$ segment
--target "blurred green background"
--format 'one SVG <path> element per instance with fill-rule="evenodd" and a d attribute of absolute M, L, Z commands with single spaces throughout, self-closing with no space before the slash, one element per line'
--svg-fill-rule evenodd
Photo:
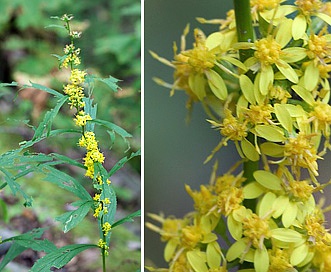
<path fill-rule="evenodd" d="M 97 130 L 100 147 L 106 158 L 105 167 L 109 170 L 121 158 L 135 152 L 140 148 L 141 118 L 141 70 L 141 2 L 137 0 L 84 0 L 80 1 L 56 0 L 0 0 L 0 21 L 0 82 L 9 82 L 16 81 L 22 84 L 28 84 L 29 80 L 61 91 L 68 78 L 68 72 L 64 69 L 59 72 L 57 59 L 50 54 L 63 55 L 63 47 L 70 42 L 65 31 L 55 27 L 45 28 L 52 24 L 59 24 L 63 22 L 49 18 L 53 16 L 61 16 L 66 13 L 74 15 L 72 29 L 84 32 L 76 46 L 81 48 L 82 69 L 87 69 L 88 73 L 103 77 L 112 76 L 122 81 L 118 82 L 122 90 L 114 94 L 104 83 L 95 84 L 93 99 L 98 105 L 98 119 L 103 119 L 114 123 L 131 133 L 133 137 L 129 139 L 130 147 L 127 151 L 127 144 L 117 136 L 112 147 L 112 140 L 105 131 Z M 31 175 L 21 180 L 21 185 L 34 199 L 33 209 L 27 209 L 22 206 L 23 200 L 19 197 L 13 197 L 8 187 L 0 192 L 0 231 L 23 232 L 34 226 L 52 226 L 52 233 L 57 243 L 92 242 L 98 235 L 95 219 L 89 215 L 81 226 L 66 235 L 61 236 L 60 227 L 54 223 L 53 219 L 66 211 L 73 200 L 72 195 L 45 182 L 38 175 Z M 1 88 L 0 93 L 0 153 L 5 152 L 13 148 L 17 148 L 20 141 L 32 139 L 33 131 L 26 123 L 36 126 L 43 119 L 44 113 L 56 105 L 55 99 L 45 93 L 30 89 L 18 92 L 16 88 Z M 134 271 L 140 267 L 141 252 L 140 247 L 140 218 L 131 224 L 125 224 L 113 233 L 108 266 L 109 271 Z M 140 196 L 141 185 L 140 180 L 140 157 L 135 157 L 111 179 L 118 195 L 118 205 L 117 218 L 121 218 L 139 209 L 141 201 Z M 77 147 L 77 138 L 71 137 L 66 139 L 54 138 L 37 145 L 31 152 L 60 153 L 75 159 L 84 157 L 83 150 Z M 90 254 L 82 256 L 86 261 L 68 265 L 68 271 L 97 271 L 101 264 L 100 254 L 89 250 Z M 74 112 L 65 106 L 54 121 L 54 128 L 68 128 L 75 127 L 72 118 Z M 75 176 L 84 184 L 85 188 L 90 188 L 91 184 L 81 171 L 70 168 L 64 170 Z M 9 271 L 22 271 L 31 264 L 22 259 L 16 261 L 23 267 L 9 269 Z M 33 262 L 35 257 L 29 256 L 25 258 Z M 15 221 L 26 227 L 19 228 Z M 34 222 L 25 223 L 28 217 Z"/>
<path fill-rule="evenodd" d="M 149 55 L 148 50 L 151 50 L 171 61 L 173 55 L 172 46 L 174 41 L 179 45 L 181 35 L 186 24 L 190 23 L 191 31 L 187 38 L 187 48 L 191 48 L 193 40 L 192 30 L 197 27 L 204 31 L 206 35 L 217 30 L 217 25 L 201 25 L 194 18 L 203 17 L 207 19 L 224 18 L 226 13 L 232 6 L 232 1 L 220 0 L 199 1 L 195 0 L 145 0 L 145 44 L 144 105 L 144 159 L 145 167 L 144 171 L 145 194 L 145 221 L 150 221 L 146 214 L 163 212 L 166 216 L 173 215 L 180 217 L 186 213 L 193 210 L 193 202 L 185 191 L 184 184 L 188 184 L 193 188 L 198 189 L 200 184 L 208 183 L 213 162 L 203 165 L 204 160 L 219 141 L 219 135 L 216 131 L 212 131 L 206 120 L 206 116 L 199 105 L 195 105 L 190 124 L 186 125 L 185 120 L 187 112 L 185 108 L 187 98 L 183 92 L 176 92 L 174 97 L 169 97 L 169 90 L 154 83 L 151 77 L 159 77 L 172 84 L 172 69 L 158 62 Z M 164 243 L 161 243 L 159 235 L 145 228 L 145 264 L 155 264 L 159 267 L 164 266 L 163 255 Z M 219 164 L 218 174 L 224 173 L 237 159 L 237 153 L 234 147 L 230 145 L 216 154 Z M 320 162 L 320 182 L 324 183 L 330 180 L 330 153 Z M 330 201 L 331 188 L 327 188 L 324 193 L 328 204 Z"/>
<path fill-rule="evenodd" d="M 180 217 L 193 209 L 192 202 L 185 190 L 184 184 L 188 184 L 193 188 L 198 188 L 200 184 L 208 183 L 213 162 L 203 165 L 203 162 L 217 144 L 219 140 L 218 133 L 211 130 L 206 116 L 199 104 L 194 106 L 190 124 L 186 124 L 187 111 L 185 107 L 187 98 L 184 92 L 176 92 L 173 97 L 169 97 L 169 90 L 154 83 L 151 77 L 159 77 L 172 84 L 172 77 L 173 69 L 162 64 L 152 58 L 147 51 L 151 50 L 171 61 L 173 57 L 172 45 L 175 40 L 179 47 L 181 35 L 187 23 L 190 23 L 190 32 L 187 38 L 187 48 L 191 48 L 193 41 L 193 29 L 199 27 L 207 34 L 217 30 L 218 25 L 202 25 L 196 21 L 195 17 L 203 17 L 207 19 L 224 18 L 227 10 L 231 8 L 233 2 L 210 0 L 203 1 L 195 0 L 145 0 L 144 45 L 144 140 L 144 153 L 145 221 L 149 221 L 146 213 L 158 213 L 163 212 L 166 216 L 173 215 Z M 146 265 L 152 262 L 159 266 L 163 266 L 163 250 L 164 244 L 160 242 L 160 236 L 145 228 L 145 259 Z M 232 164 L 236 157 L 233 146 L 230 146 L 218 153 L 217 157 L 223 156 L 220 162 L 220 171 L 226 171 Z"/>

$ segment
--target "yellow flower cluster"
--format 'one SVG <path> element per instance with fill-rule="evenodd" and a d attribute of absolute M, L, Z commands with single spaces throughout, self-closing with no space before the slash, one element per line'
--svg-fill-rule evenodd
<path fill-rule="evenodd" d="M 227 141 L 233 141 L 242 159 L 243 171 L 236 175 L 229 173 L 219 176 L 214 171 L 212 181 L 207 185 L 201 185 L 199 190 L 193 190 L 186 184 L 186 190 L 194 202 L 194 212 L 189 213 L 182 219 L 157 215 L 149 215 L 162 226 L 147 223 L 147 227 L 159 233 L 166 244 L 164 255 L 170 267 L 159 271 L 226 271 L 235 265 L 240 271 L 272 272 L 281 271 L 331 271 L 331 234 L 325 226 L 326 221 L 321 206 L 316 204 L 316 192 L 321 192 L 330 182 L 322 185 L 319 179 L 319 162 L 330 148 L 331 108 L 330 104 L 331 40 L 329 30 L 331 26 L 331 4 L 316 0 L 297 0 L 291 5 L 282 0 L 269 1 L 263 0 L 251 0 L 251 13 L 258 38 L 238 43 L 236 24 L 233 11 L 228 12 L 225 20 L 207 20 L 199 18 L 202 23 L 220 24 L 219 30 L 206 36 L 198 28 L 194 32 L 195 41 L 192 49 L 186 49 L 184 41 L 190 29 L 184 29 L 180 53 L 175 45 L 174 60 L 169 62 L 152 52 L 153 57 L 174 69 L 174 83 L 170 84 L 156 78 L 157 83 L 173 90 L 182 89 L 189 95 L 189 105 L 201 100 L 209 117 L 208 122 L 220 132 L 220 142 L 206 161 L 211 160 L 220 148 L 227 145 Z M 247 58 L 242 58 L 243 52 Z"/>
<path fill-rule="evenodd" d="M 70 23 L 74 16 L 65 14 L 60 19 L 65 22 L 65 28 L 68 32 L 71 42 L 70 44 L 65 46 L 64 51 L 65 56 L 59 58 L 60 64 L 60 68 L 69 68 L 70 72 L 69 83 L 64 88 L 64 93 L 69 96 L 69 102 L 70 108 L 75 108 L 77 112 L 74 119 L 76 125 L 81 128 L 82 135 L 78 142 L 78 145 L 86 149 L 86 154 L 83 159 L 86 170 L 85 175 L 94 181 L 94 187 L 99 191 L 93 196 L 94 206 L 94 212 L 93 216 L 98 219 L 99 225 L 102 230 L 101 240 L 99 240 L 97 245 L 102 249 L 103 255 L 108 255 L 107 237 L 111 229 L 110 223 L 106 221 L 105 215 L 108 214 L 109 206 L 112 204 L 110 200 L 103 191 L 103 186 L 104 182 L 109 185 L 111 180 L 105 180 L 103 176 L 99 173 L 95 173 L 95 165 L 104 163 L 105 157 L 100 151 L 98 146 L 98 142 L 93 131 L 89 131 L 89 128 L 86 123 L 93 120 L 91 116 L 82 109 L 85 107 L 84 97 L 85 98 L 83 86 L 87 73 L 84 71 L 77 68 L 77 66 L 81 63 L 80 54 L 80 49 L 75 47 L 74 42 L 75 39 L 80 38 L 81 33 L 76 31 L 71 30 Z"/>

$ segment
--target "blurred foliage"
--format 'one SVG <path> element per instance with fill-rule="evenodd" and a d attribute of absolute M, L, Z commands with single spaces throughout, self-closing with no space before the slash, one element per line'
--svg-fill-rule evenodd
<path fill-rule="evenodd" d="M 83 31 L 83 36 L 76 44 L 82 51 L 82 67 L 91 67 L 86 71 L 107 79 L 109 75 L 121 80 L 118 84 L 123 89 L 115 93 L 110 91 L 103 82 L 95 83 L 93 95 L 98 104 L 98 115 L 100 119 L 107 120 L 114 123 L 128 131 L 133 136 L 130 140 L 130 150 L 127 150 L 127 142 L 114 140 L 114 135 L 97 131 L 99 134 L 100 146 L 103 152 L 111 152 L 111 164 L 115 164 L 125 151 L 129 154 L 136 151 L 140 148 L 140 83 L 140 41 L 141 37 L 140 0 L 83 0 L 76 3 L 72 1 L 62 0 L 0 0 L 0 9 L 3 13 L 0 17 L 0 82 L 7 82 L 16 81 L 22 84 L 26 84 L 30 81 L 61 91 L 69 75 L 64 71 L 58 71 L 58 61 L 52 54 L 63 55 L 63 46 L 66 42 L 67 36 L 65 31 L 51 26 L 56 23 L 50 16 L 60 16 L 66 13 L 73 14 L 75 18 L 74 30 Z M 32 138 L 30 125 L 35 125 L 42 120 L 45 112 L 54 106 L 56 101 L 43 92 L 38 92 L 32 89 L 20 91 L 8 87 L 0 90 L 0 151 L 4 152 L 13 148 L 17 148 L 17 142 Z M 123 211 L 133 209 L 134 205 L 139 205 L 139 193 L 135 192 L 141 188 L 137 181 L 137 177 L 140 173 L 140 158 L 133 158 L 129 163 L 134 174 L 126 178 L 132 186 L 118 189 L 120 205 Z M 52 139 L 51 146 L 54 150 L 72 157 L 77 157 L 76 140 L 68 138 L 65 142 Z M 68 107 L 63 107 L 52 124 L 59 128 L 73 128 L 72 115 Z M 0 217 L 8 222 L 13 215 L 13 206 L 6 206 L 0 193 Z M 136 225 L 135 236 L 130 232 L 126 232 L 114 237 L 121 243 L 128 243 L 128 239 L 139 242 L 139 226 Z M 131 253 L 133 249 L 129 249 L 119 257 L 114 267 L 131 256 L 134 262 L 139 262 L 140 256 Z M 41 184 L 37 177 L 32 177 L 28 185 L 35 184 L 30 189 L 36 191 L 34 197 L 39 197 Z M 66 200 L 55 197 L 56 201 L 50 203 L 54 212 L 61 211 Z M 43 184 L 44 198 L 38 201 L 50 204 L 46 193 L 55 191 L 47 184 Z M 44 220 L 42 211 L 35 210 L 40 220 Z M 37 147 L 45 148 L 49 143 Z M 96 233 L 89 233 L 90 237 L 94 237 Z M 115 143 L 110 151 L 108 147 Z M 47 153 L 48 149 L 41 151 Z M 87 235 L 83 230 L 82 234 Z"/>
<path fill-rule="evenodd" d="M 101 101 L 98 106 L 100 118 L 115 122 L 135 136 L 131 145 L 134 151 L 138 149 L 140 144 L 140 85 L 140 0 L 107 0 L 81 1 L 77 4 L 64 0 L 33 0 L 29 1 L 21 0 L 1 0 L 0 5 L 0 10 L 5 11 L 0 18 L 0 56 L 2 64 L 0 71 L 0 82 L 6 82 L 17 81 L 25 84 L 33 76 L 32 81 L 46 85 L 58 89 L 62 88 L 63 81 L 56 82 L 53 77 L 58 76 L 56 58 L 50 57 L 51 53 L 62 55 L 62 47 L 66 33 L 51 27 L 55 23 L 50 17 L 67 13 L 73 14 L 77 23 L 72 27 L 76 30 L 84 30 L 84 37 L 76 44 L 81 48 L 83 53 L 82 58 L 84 67 L 92 67 L 93 73 L 105 77 L 110 75 L 121 80 L 120 84 L 122 91 L 114 94 L 110 93 L 102 83 L 96 85 L 94 94 L 97 100 Z M 43 101 L 34 101 L 29 98 L 29 102 L 18 100 L 19 108 L 8 112 L 11 118 L 18 119 L 23 115 L 26 119 L 39 117 L 42 112 L 36 112 L 36 103 L 47 103 L 47 97 L 43 97 Z M 11 100 L 17 96 L 13 94 L 4 99 Z M 35 116 L 24 115 L 35 112 Z M 59 122 L 66 122 L 64 116 Z M 39 105 L 42 111 L 44 105 Z M 0 92 L 0 98 L 4 92 Z M 134 167 L 139 168 L 139 164 Z"/>

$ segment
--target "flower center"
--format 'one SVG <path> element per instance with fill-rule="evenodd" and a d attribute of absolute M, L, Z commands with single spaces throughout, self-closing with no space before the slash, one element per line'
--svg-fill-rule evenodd
<path fill-rule="evenodd" d="M 280 58 L 281 52 L 281 45 L 274 40 L 272 36 L 268 36 L 267 38 L 264 38 L 255 42 L 256 50 L 254 54 L 257 59 L 261 62 L 262 66 L 268 66 L 278 62 Z"/>

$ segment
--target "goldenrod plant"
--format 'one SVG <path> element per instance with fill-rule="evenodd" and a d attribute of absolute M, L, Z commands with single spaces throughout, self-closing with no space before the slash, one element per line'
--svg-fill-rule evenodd
<path fill-rule="evenodd" d="M 331 38 L 329 31 L 331 24 L 331 3 L 318 0 L 300 0 L 294 1 L 234 0 L 234 9 L 229 11 L 225 19 L 211 19 L 197 18 L 201 24 L 219 24 L 219 30 L 206 36 L 201 29 L 193 29 L 195 41 L 192 48 L 186 48 L 185 38 L 190 33 L 189 24 L 184 30 L 179 48 L 174 44 L 174 59 L 169 61 L 152 51 L 152 56 L 162 63 L 174 69 L 174 83 L 168 83 L 155 77 L 157 83 L 171 89 L 171 95 L 178 90 L 184 90 L 188 97 L 187 106 L 189 110 L 194 103 L 202 103 L 211 126 L 220 136 L 220 142 L 206 159 L 205 163 L 215 160 L 210 182 L 200 186 L 200 190 L 192 190 L 188 184 L 184 187 L 194 202 L 194 211 L 180 218 L 149 214 L 151 221 L 146 223 L 147 227 L 159 233 L 162 241 L 166 243 L 163 256 L 168 264 L 167 268 L 146 267 L 150 271 L 192 271 L 196 272 L 227 271 L 260 272 L 293 271 L 331 271 L 331 234 L 327 228 L 325 214 L 331 207 L 323 207 L 323 198 L 316 198 L 331 181 L 320 180 L 318 163 L 331 147 L 330 142 L 331 108 L 330 104 Z M 233 141 L 241 158 L 227 173 L 221 175 L 217 174 L 217 151 Z"/>
<path fill-rule="evenodd" d="M 38 173 L 44 176 L 44 182 L 50 182 L 65 190 L 71 192 L 78 200 L 71 204 L 76 208 L 56 218 L 62 225 L 63 233 L 68 232 L 82 222 L 86 215 L 91 211 L 99 230 L 99 236 L 93 244 L 72 244 L 57 248 L 52 241 L 41 238 L 45 230 L 40 228 L 20 235 L 4 239 L 0 243 L 11 243 L 10 247 L 0 264 L 0 271 L 12 260 L 28 248 L 38 251 L 43 251 L 47 253 L 32 266 L 31 271 L 49 271 L 53 268 L 60 268 L 67 264 L 72 258 L 81 252 L 90 248 L 99 248 L 101 253 L 101 263 L 102 271 L 108 271 L 106 265 L 106 259 L 110 249 L 111 234 L 116 227 L 126 222 L 133 221 L 134 217 L 140 216 L 140 211 L 136 211 L 123 218 L 115 220 L 116 207 L 117 203 L 115 190 L 111 182 L 111 176 L 125 165 L 127 161 L 140 155 L 140 151 L 135 152 L 121 159 L 108 171 L 103 165 L 106 158 L 100 149 L 95 127 L 99 126 L 110 134 L 113 140 L 116 133 L 129 143 L 127 139 L 132 137 L 127 131 L 113 123 L 106 120 L 97 119 L 97 106 L 93 101 L 93 91 L 94 82 L 100 81 L 108 85 L 113 92 L 121 90 L 117 84 L 119 80 L 111 76 L 107 78 L 100 78 L 90 74 L 80 67 L 81 61 L 80 50 L 75 43 L 81 36 L 81 32 L 77 32 L 71 28 L 72 15 L 65 14 L 61 17 L 53 17 L 63 23 L 59 25 L 50 25 L 65 30 L 68 34 L 70 41 L 64 48 L 64 56 L 54 55 L 58 60 L 60 69 L 68 69 L 69 73 L 68 83 L 64 85 L 62 92 L 34 83 L 21 86 L 16 82 L 8 83 L 2 83 L 1 86 L 13 86 L 23 88 L 33 87 L 48 93 L 57 101 L 56 106 L 45 114 L 44 118 L 37 127 L 33 127 L 34 134 L 31 140 L 21 142 L 18 149 L 12 150 L 0 155 L 0 169 L 2 182 L 0 188 L 3 190 L 8 188 L 14 194 L 20 194 L 25 200 L 24 205 L 28 207 L 32 206 L 32 198 L 22 188 L 20 184 L 29 173 Z M 33 151 L 33 146 L 44 140 L 55 137 L 62 137 L 63 141 L 69 135 L 77 138 L 77 144 L 86 155 L 80 161 L 60 154 L 53 153 L 49 154 L 37 153 Z M 67 102 L 69 111 L 73 116 L 74 129 L 60 128 L 53 129 L 53 122 L 60 110 Z M 81 181 L 71 176 L 65 172 L 65 168 L 58 166 L 67 164 L 84 170 L 86 178 L 90 179 L 90 188 L 84 188 Z M 88 192 L 94 191 L 93 196 Z"/>

